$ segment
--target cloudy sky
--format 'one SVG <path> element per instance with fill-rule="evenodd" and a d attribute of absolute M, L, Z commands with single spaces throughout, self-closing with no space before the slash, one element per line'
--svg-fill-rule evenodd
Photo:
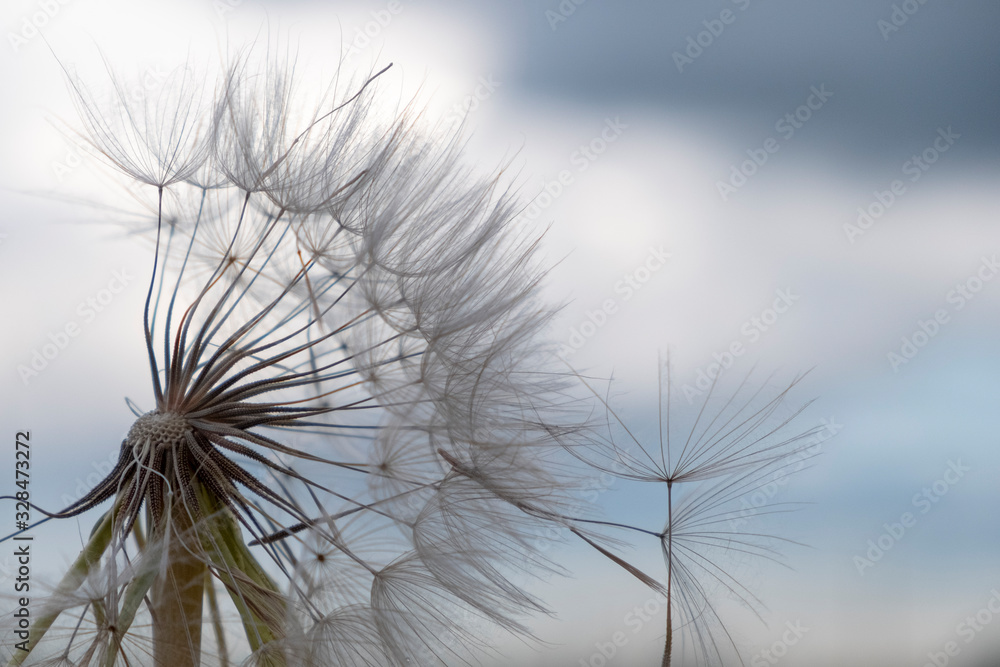
<path fill-rule="evenodd" d="M 803 428 L 831 424 L 814 465 L 777 489 L 783 498 L 810 503 L 778 525 L 782 534 L 807 546 L 784 549 L 790 569 L 740 563 L 767 606 L 762 623 L 735 605 L 726 606 L 742 658 L 750 664 L 795 627 L 808 628 L 780 650 L 782 666 L 923 665 L 955 641 L 952 665 L 993 664 L 1000 653 L 1000 627 L 988 605 L 1000 586 L 997 472 L 1000 468 L 1000 188 L 1000 42 L 1000 4 L 985 2 L 727 0 L 664 3 L 554 0 L 495 2 L 184 0 L 161 7 L 115 0 L 9 0 L 0 11 L 2 83 L 0 186 L 0 288 L 7 318 L 0 331 L 3 438 L 30 427 L 52 467 L 40 473 L 36 492 L 57 495 L 80 484 L 108 459 L 132 419 L 121 398 L 147 392 L 142 364 L 108 363 L 116 355 L 142 355 L 137 318 L 148 252 L 118 226 L 93 224 L 93 210 L 59 199 L 85 190 L 102 199 L 90 166 L 59 127 L 74 116 L 54 55 L 84 72 L 103 68 L 100 55 L 149 84 L 187 58 L 207 57 L 266 32 L 292 35 L 306 68 L 323 76 L 347 53 L 346 65 L 364 69 L 394 63 L 388 82 L 404 95 L 418 94 L 446 123 L 465 122 L 473 155 L 487 166 L 512 157 L 536 224 L 550 226 L 544 251 L 551 266 L 546 295 L 565 306 L 552 332 L 573 367 L 617 382 L 615 403 L 641 431 L 655 429 L 657 355 L 670 353 L 681 413 L 695 405 L 706 378 L 724 367 L 723 383 L 751 370 L 786 380 L 811 368 L 792 400 L 817 399 L 801 417 Z M 628 640 L 607 664 L 652 664 L 660 648 L 664 610 L 653 600 L 653 620 L 639 628 L 625 619 L 651 595 L 596 554 L 569 544 L 558 552 L 574 576 L 540 586 L 558 616 L 536 623 L 543 649 L 511 643 L 497 665 L 598 665 L 596 650 L 620 630 Z M 657 526 L 657 503 L 619 482 L 600 497 L 609 515 Z M 39 376 L 25 383 L 16 368 L 72 321 L 82 330 Z M 78 305 L 112 285 L 125 287 L 92 316 Z M 655 569 L 659 553 L 636 550 L 632 557 Z M 52 543 L 52 563 L 69 558 Z M 962 624 L 978 612 L 981 631 Z"/>

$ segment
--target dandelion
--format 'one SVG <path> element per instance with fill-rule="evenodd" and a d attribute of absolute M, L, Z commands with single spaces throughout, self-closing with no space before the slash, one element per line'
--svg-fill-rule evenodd
<path fill-rule="evenodd" d="M 742 510 L 734 502 L 774 480 L 801 470 L 803 461 L 813 455 L 805 450 L 818 429 L 796 430 L 793 423 L 809 403 L 778 417 L 790 391 L 801 381 L 800 376 L 772 395 L 765 394 L 770 379 L 754 390 L 749 372 L 727 397 L 715 397 L 719 377 L 714 380 L 688 429 L 680 429 L 672 422 L 670 362 L 658 364 L 658 434 L 652 445 L 636 434 L 617 413 L 608 400 L 583 380 L 607 410 L 608 437 L 580 454 L 593 466 L 618 477 L 645 483 L 665 485 L 666 520 L 661 530 L 608 521 L 589 522 L 637 532 L 657 541 L 666 569 L 666 629 L 662 666 L 669 667 L 674 653 L 674 631 L 680 629 L 686 635 L 700 664 L 730 664 L 727 650 L 738 649 L 717 609 L 712 590 L 720 589 L 759 616 L 763 602 L 726 565 L 733 558 L 761 558 L 781 563 L 776 543 L 793 541 L 758 528 L 742 531 Z M 757 507 L 756 516 L 762 517 L 792 510 L 794 503 L 774 502 Z"/>
<path fill-rule="evenodd" d="M 269 58 L 260 70 L 249 51 L 236 58 L 214 88 L 184 70 L 172 76 L 160 97 L 135 102 L 113 75 L 116 103 L 109 112 L 77 77 L 68 77 L 93 149 L 129 179 L 155 190 L 155 257 L 142 317 L 151 384 L 148 411 L 132 406 L 137 418 L 121 444 L 116 467 L 86 496 L 50 517 L 64 520 L 110 504 L 73 567 L 51 595 L 31 629 L 29 651 L 17 652 L 8 663 L 99 665 L 394 665 L 451 663 L 487 648 L 483 626 L 529 636 L 520 618 L 545 607 L 523 589 L 523 576 L 553 568 L 533 544 L 541 524 L 562 518 L 573 479 L 554 463 L 578 428 L 563 399 L 564 377 L 547 370 L 548 349 L 538 335 L 550 315 L 535 296 L 541 273 L 533 258 L 537 240 L 514 225 L 518 205 L 502 174 L 484 178 L 463 165 L 459 140 L 425 133 L 411 110 L 388 122 L 372 114 L 378 77 L 335 82 L 312 113 L 302 113 L 295 92 L 294 63 Z M 228 613 L 238 618 L 236 637 Z"/>

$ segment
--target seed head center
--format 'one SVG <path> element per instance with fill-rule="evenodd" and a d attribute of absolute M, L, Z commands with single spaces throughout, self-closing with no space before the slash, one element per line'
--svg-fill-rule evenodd
<path fill-rule="evenodd" d="M 148 446 L 157 449 L 164 449 L 180 447 L 185 441 L 185 434 L 190 428 L 185 418 L 181 415 L 169 412 L 163 413 L 152 411 L 141 416 L 133 424 L 128 434 L 128 441 L 134 450 L 144 448 Z"/>

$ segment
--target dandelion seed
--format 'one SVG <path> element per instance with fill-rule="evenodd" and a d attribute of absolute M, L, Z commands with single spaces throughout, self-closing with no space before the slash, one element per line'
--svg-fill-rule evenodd
<path fill-rule="evenodd" d="M 578 454 L 598 468 L 622 478 L 666 485 L 666 520 L 661 531 L 608 521 L 591 521 L 586 523 L 625 529 L 657 540 L 666 568 L 667 619 L 662 666 L 669 667 L 674 653 L 674 630 L 679 629 L 688 640 L 700 664 L 729 664 L 727 649 L 737 647 L 716 607 L 712 590 L 719 589 L 758 615 L 763 602 L 727 568 L 732 556 L 752 557 L 781 562 L 775 543 L 792 541 L 763 530 L 742 531 L 733 527 L 742 510 L 733 502 L 763 487 L 778 474 L 784 476 L 800 469 L 810 439 L 819 429 L 795 430 L 794 421 L 805 406 L 778 418 L 779 409 L 800 378 L 796 378 L 773 396 L 766 395 L 765 385 L 753 390 L 749 373 L 729 395 L 716 401 L 717 378 L 688 428 L 681 433 L 672 421 L 670 364 L 659 364 L 659 432 L 654 446 L 645 442 L 621 419 L 608 400 L 584 382 L 607 409 L 609 438 Z M 791 510 L 792 503 L 774 503 L 758 508 L 758 514 L 765 515 Z M 624 439 L 614 437 L 615 430 L 624 433 Z"/>
<path fill-rule="evenodd" d="M 161 84 L 155 96 L 143 95 L 137 100 L 129 91 L 129 86 L 113 72 L 109 64 L 105 61 L 113 93 L 111 103 L 103 103 L 75 73 L 64 67 L 72 97 L 88 132 L 83 137 L 86 144 L 113 165 L 138 182 L 162 188 L 187 180 L 202 168 L 211 151 L 212 105 L 213 92 L 204 88 L 205 78 L 188 64 L 169 73 Z"/>

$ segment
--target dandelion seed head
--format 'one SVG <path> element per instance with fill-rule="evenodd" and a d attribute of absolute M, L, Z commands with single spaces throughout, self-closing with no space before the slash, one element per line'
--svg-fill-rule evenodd
<path fill-rule="evenodd" d="M 187 434 L 191 432 L 191 427 L 183 415 L 170 412 L 162 413 L 155 409 L 139 417 L 130 428 L 126 440 L 133 451 L 139 451 L 150 443 L 155 449 L 173 449 L 184 445 Z"/>

